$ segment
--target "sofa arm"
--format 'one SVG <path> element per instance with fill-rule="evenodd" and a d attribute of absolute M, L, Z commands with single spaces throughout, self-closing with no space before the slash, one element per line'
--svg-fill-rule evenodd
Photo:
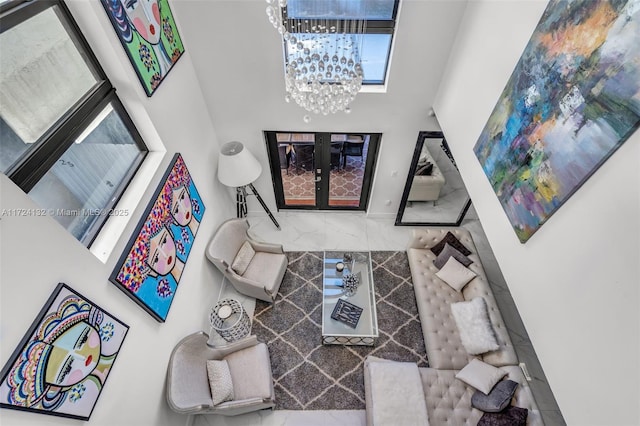
<path fill-rule="evenodd" d="M 365 397 L 367 426 L 405 425 L 428 426 L 429 422 L 425 398 L 420 375 L 417 364 L 408 362 L 399 362 L 386 360 L 373 357 L 367 357 L 364 364 Z"/>

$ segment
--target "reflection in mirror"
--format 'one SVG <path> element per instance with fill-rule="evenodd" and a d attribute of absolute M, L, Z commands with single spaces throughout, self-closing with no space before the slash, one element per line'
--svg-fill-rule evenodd
<path fill-rule="evenodd" d="M 442 132 L 420 132 L 408 176 L 395 225 L 442 225 L 459 226 L 462 220 L 469 209 L 471 201 Z"/>

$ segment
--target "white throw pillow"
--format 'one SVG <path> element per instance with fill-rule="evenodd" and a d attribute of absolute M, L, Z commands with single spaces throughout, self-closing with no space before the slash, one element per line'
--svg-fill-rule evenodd
<path fill-rule="evenodd" d="M 230 370 L 226 360 L 208 360 L 206 364 L 211 393 L 214 406 L 226 401 L 234 400 L 234 393 Z"/>
<path fill-rule="evenodd" d="M 450 307 L 459 332 L 462 343 L 469 354 L 474 355 L 482 354 L 486 352 L 497 350 L 499 347 L 488 313 L 486 302 L 483 297 L 477 297 L 469 301 L 452 303 Z"/>
<path fill-rule="evenodd" d="M 467 268 L 452 256 L 447 261 L 443 267 L 435 275 L 437 276 L 450 286 L 456 290 L 461 291 L 467 283 L 471 281 L 476 275 L 474 272 Z"/>
<path fill-rule="evenodd" d="M 255 252 L 253 248 L 249 242 L 245 241 L 239 250 L 233 262 L 232 263 L 231 267 L 237 274 L 242 275 L 244 274 L 254 256 L 255 256 Z"/>
<path fill-rule="evenodd" d="M 457 373 L 455 377 L 485 394 L 489 394 L 491 390 L 507 373 L 507 372 L 477 359 L 473 359 L 461 370 Z"/>

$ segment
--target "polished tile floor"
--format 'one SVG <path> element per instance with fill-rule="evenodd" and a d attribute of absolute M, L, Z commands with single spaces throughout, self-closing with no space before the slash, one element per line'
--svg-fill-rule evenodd
<path fill-rule="evenodd" d="M 249 216 L 252 236 L 259 240 L 283 244 L 285 251 L 312 251 L 338 249 L 351 250 L 405 250 L 413 228 L 394 226 L 394 219 L 368 218 L 365 213 L 337 212 L 302 212 L 289 211 L 274 213 L 282 229 L 277 229 L 266 215 Z M 470 231 L 514 344 L 520 360 L 525 362 L 533 379 L 530 384 L 546 425 L 561 425 L 565 424 L 508 289 L 499 267 L 476 215 L 473 211 L 461 225 Z M 254 425 L 270 426 L 281 425 L 294 426 L 365 425 L 365 414 L 363 410 L 343 411 L 272 411 L 268 410 L 234 417 L 210 416 L 195 416 L 192 424 L 198 426 L 229 425 L 237 426 Z M 244 305 L 251 314 L 254 306 L 249 298 L 241 298 Z M 230 286 L 224 286 L 222 293 L 239 297 Z"/>

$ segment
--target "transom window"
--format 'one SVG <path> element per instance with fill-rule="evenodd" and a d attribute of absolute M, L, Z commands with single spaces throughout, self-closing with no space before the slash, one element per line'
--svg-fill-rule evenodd
<path fill-rule="evenodd" d="M 42 207 L 38 214 L 51 216 L 88 247 L 113 211 L 114 207 L 148 152 L 147 148 L 65 5 L 62 1 L 2 2 L 0 23 L 0 171 L 5 174 Z"/>
<path fill-rule="evenodd" d="M 330 26 L 347 25 L 347 29 L 364 28 L 364 35 L 356 37 L 354 30 L 352 42 L 361 46 L 360 53 L 364 77 L 363 85 L 383 85 L 386 80 L 399 0 L 288 0 L 283 17 L 286 22 L 289 32 L 295 35 L 305 46 L 313 44 L 307 42 L 314 41 L 336 45 L 340 44 L 331 38 L 339 37 L 335 34 L 300 33 L 296 28 L 303 28 L 310 20 L 321 20 Z M 296 48 L 285 41 L 285 66 L 296 57 Z"/>

